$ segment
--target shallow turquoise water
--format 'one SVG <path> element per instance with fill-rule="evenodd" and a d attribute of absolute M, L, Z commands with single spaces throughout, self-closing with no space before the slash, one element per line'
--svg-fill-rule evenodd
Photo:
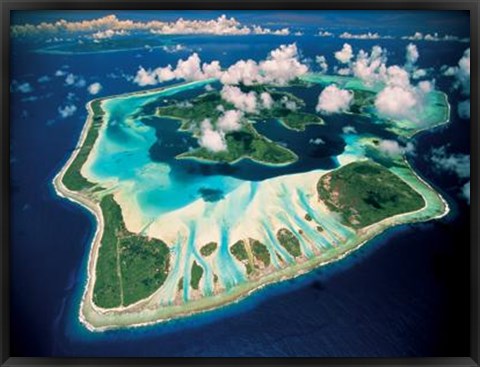
<path fill-rule="evenodd" d="M 149 152 L 150 148 L 157 142 L 156 132 L 154 128 L 144 124 L 137 119 L 132 119 L 132 114 L 141 106 L 160 98 L 167 98 L 178 93 L 205 85 L 209 81 L 203 81 L 189 84 L 185 86 L 174 87 L 146 95 L 133 95 L 126 97 L 109 99 L 103 105 L 107 118 L 107 126 L 103 128 L 97 141 L 97 151 L 87 174 L 93 181 L 101 183 L 113 180 L 122 188 L 128 187 L 130 192 L 134 194 L 137 202 L 144 215 L 151 217 L 180 208 L 198 199 L 200 191 L 205 188 L 220 190 L 226 194 L 240 185 L 243 181 L 228 176 L 218 175 L 207 176 L 203 175 L 191 175 L 188 180 L 178 179 L 171 175 L 171 169 L 172 157 L 167 157 L 168 164 L 153 161 Z M 165 134 L 179 134 L 170 128 Z M 161 120 L 164 124 L 174 123 Z"/>

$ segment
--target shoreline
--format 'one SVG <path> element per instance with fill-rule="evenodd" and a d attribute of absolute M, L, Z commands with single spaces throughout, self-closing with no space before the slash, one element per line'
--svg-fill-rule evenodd
<path fill-rule="evenodd" d="M 144 310 L 144 306 L 148 306 L 156 291 L 148 297 L 128 306 L 106 309 L 96 306 L 93 301 L 93 287 L 95 283 L 95 270 L 104 227 L 104 220 L 102 211 L 99 204 L 79 192 L 71 191 L 65 187 L 62 181 L 65 173 L 77 157 L 81 147 L 93 122 L 94 115 L 91 105 L 94 101 L 103 101 L 115 98 L 120 96 L 125 98 L 134 95 L 145 95 L 186 85 L 182 83 L 176 85 L 107 97 L 94 99 L 87 103 L 88 116 L 74 151 L 62 168 L 53 178 L 52 183 L 58 195 L 86 208 L 95 216 L 97 227 L 89 250 L 86 285 L 80 306 L 79 320 L 88 330 L 96 332 L 112 329 L 138 327 L 146 326 L 168 321 L 175 318 L 186 317 L 220 308 L 232 303 L 236 303 L 267 286 L 302 275 L 314 269 L 343 259 L 382 233 L 391 228 L 403 224 L 426 221 L 441 218 L 449 213 L 450 208 L 444 198 L 419 176 L 404 157 L 407 168 L 426 190 L 430 191 L 442 202 L 443 208 L 442 212 L 433 217 L 421 218 L 417 220 L 408 217 L 428 210 L 428 199 L 420 192 L 425 201 L 425 207 L 413 212 L 399 214 L 385 219 L 368 227 L 366 233 L 348 239 L 343 251 L 337 253 L 336 249 L 324 257 L 317 256 L 289 265 L 285 268 L 276 269 L 273 273 L 264 274 L 258 279 L 253 279 L 234 287 L 228 294 L 224 292 L 210 297 L 203 297 L 198 300 L 189 301 L 180 305 L 170 305 L 166 307 L 171 309 L 171 313 L 158 311 L 157 314 Z M 99 325 L 98 318 L 106 317 L 124 316 L 128 319 L 128 316 L 135 315 L 142 320 L 130 323 L 128 320 L 110 320 L 106 325 Z M 435 128 L 450 121 L 448 120 L 431 127 Z M 430 128 L 426 128 L 418 131 L 413 135 Z M 194 157 L 186 157 L 185 159 L 197 159 Z M 240 159 L 251 159 L 246 156 Z M 187 83 L 193 85 L 199 82 Z M 157 305 L 157 310 L 163 307 Z M 449 113 L 450 107 L 447 99 Z"/>
<path fill-rule="evenodd" d="M 66 188 L 62 181 L 65 174 L 71 164 L 77 157 L 81 146 L 84 142 L 93 121 L 93 111 L 90 105 L 96 100 L 88 101 L 86 106 L 88 111 L 87 120 L 83 127 L 78 141 L 73 153 L 58 173 L 54 177 L 52 181 L 55 191 L 57 195 L 73 202 L 87 209 L 95 217 L 96 223 L 96 229 L 90 246 L 88 260 L 86 286 L 82 296 L 79 318 L 82 323 L 90 330 L 94 330 L 84 318 L 81 311 L 84 307 L 89 287 L 89 284 L 94 284 L 95 278 L 95 272 L 90 270 L 95 268 L 97 258 L 93 253 L 98 254 L 98 250 L 103 233 L 103 215 L 99 205 L 87 200 L 77 193 Z"/>
<path fill-rule="evenodd" d="M 251 294 L 261 290 L 265 287 L 272 285 L 301 276 L 317 268 L 342 260 L 365 245 L 373 239 L 390 229 L 402 225 L 414 223 L 419 223 L 441 218 L 445 216 L 450 212 L 450 208 L 447 202 L 440 196 L 439 196 L 444 206 L 444 211 L 431 218 L 427 218 L 416 220 L 411 219 L 406 221 L 383 226 L 381 222 L 373 224 L 372 227 L 381 227 L 375 228 L 369 233 L 363 236 L 362 240 L 358 243 L 350 248 L 329 258 L 323 259 L 313 258 L 294 265 L 290 265 L 275 272 L 263 278 L 237 286 L 234 292 L 225 296 L 221 295 L 214 300 L 210 305 L 197 309 L 189 309 L 188 304 L 178 307 L 185 309 L 182 311 L 178 311 L 174 316 L 170 315 L 160 318 L 134 323 L 124 324 L 120 323 L 97 327 L 88 322 L 83 314 L 80 315 L 80 320 L 90 331 L 101 332 L 114 329 L 133 328 L 148 326 L 170 321 L 174 319 L 188 317 L 212 311 L 240 302 Z M 423 211 L 428 207 L 427 200 L 426 205 L 422 208 L 413 212 L 399 214 L 393 217 L 386 218 L 385 221 L 396 219 L 419 212 Z M 134 305 L 131 305 L 123 309 L 124 311 Z M 269 278 L 262 282 L 261 279 Z M 193 304 L 199 301 L 192 301 Z"/>

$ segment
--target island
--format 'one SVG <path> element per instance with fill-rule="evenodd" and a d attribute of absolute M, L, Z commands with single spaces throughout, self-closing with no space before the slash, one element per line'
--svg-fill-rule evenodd
<path fill-rule="evenodd" d="M 248 87 L 243 86 L 241 92 L 245 94 L 252 93 L 256 95 L 268 93 L 271 106 L 252 112 L 246 112 L 240 119 L 244 121 L 240 130 L 227 132 L 225 137 L 227 149 L 220 152 L 213 152 L 202 147 L 177 155 L 178 159 L 197 159 L 209 162 L 215 162 L 234 163 L 242 159 L 250 159 L 259 163 L 274 165 L 283 165 L 295 162 L 298 158 L 295 153 L 259 134 L 252 123 L 261 120 L 276 119 L 289 129 L 299 131 L 304 131 L 306 126 L 316 124 L 323 124 L 324 120 L 320 116 L 302 111 L 305 106 L 304 101 L 288 92 L 280 91 L 262 86 Z M 235 106 L 230 102 L 223 100 L 219 91 L 211 91 L 200 95 L 187 103 L 174 100 L 163 106 L 158 106 L 162 101 L 155 100 L 141 107 L 134 117 L 147 120 L 152 114 L 181 121 L 180 131 L 188 131 L 197 136 L 202 121 L 208 119 L 215 129 L 224 111 L 234 110 Z"/>
<path fill-rule="evenodd" d="M 242 93 L 268 93 L 272 98 L 270 107 L 241 114 L 241 128 L 225 133 L 226 150 L 212 151 L 198 145 L 202 120 L 208 119 L 214 130 L 223 113 L 235 107 L 221 97 L 220 86 L 213 80 L 187 82 L 162 88 L 92 100 L 86 105 L 89 113 L 76 148 L 53 182 L 58 194 L 85 207 L 96 216 L 97 227 L 89 252 L 87 281 L 80 308 L 80 320 L 91 330 L 96 331 L 152 324 L 211 310 L 236 302 L 267 285 L 295 277 L 345 257 L 387 229 L 404 224 L 427 221 L 442 217 L 449 212 L 448 202 L 412 169 L 404 152 L 392 155 L 381 150 L 380 137 L 372 133 L 340 133 L 346 144 L 343 152 L 335 157 L 335 167 L 290 171 L 260 180 L 249 180 L 230 174 L 205 174 L 209 167 L 217 165 L 235 167 L 248 161 L 260 168 L 281 170 L 302 163 L 303 152 L 293 150 L 258 130 L 259 124 L 281 124 L 287 131 L 306 134 L 313 126 L 328 128 L 329 120 L 316 113 L 310 102 L 300 98 L 333 83 L 354 92 L 355 99 L 351 109 L 341 115 L 346 119 L 358 116 L 366 119 L 376 116 L 371 104 L 379 86 L 370 87 L 353 77 L 307 74 L 289 86 L 241 86 Z M 406 141 L 419 132 L 448 123 L 450 109 L 445 93 L 433 90 L 427 97 L 428 104 L 421 124 L 384 119 L 376 122 L 379 129 Z"/>

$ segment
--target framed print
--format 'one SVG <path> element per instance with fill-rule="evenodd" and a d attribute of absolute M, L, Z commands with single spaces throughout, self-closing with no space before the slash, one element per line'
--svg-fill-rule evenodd
<path fill-rule="evenodd" d="M 364 3 L 316 1 L 179 2 L 2 1 L 2 365 L 144 364 L 241 365 L 478 365 L 478 109 L 478 1 L 451 2 L 369 1 Z"/>

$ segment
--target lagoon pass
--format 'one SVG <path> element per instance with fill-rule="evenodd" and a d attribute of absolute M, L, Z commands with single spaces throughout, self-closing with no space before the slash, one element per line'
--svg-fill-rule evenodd
<path fill-rule="evenodd" d="M 426 94 L 425 107 L 417 121 L 385 119 L 377 115 L 373 102 L 382 86 L 367 86 L 361 80 L 351 77 L 306 74 L 285 86 L 240 87 L 241 93 L 259 96 L 266 92 L 270 97 L 269 107 L 253 112 L 246 111 L 240 118 L 241 128 L 227 129 L 220 142 L 224 149 L 206 149 L 199 138 L 200 132 L 213 131 L 231 106 L 215 79 L 188 82 L 157 89 L 93 100 L 87 106 L 89 114 L 77 147 L 66 164 L 53 181 L 58 194 L 87 207 L 96 217 L 98 224 L 90 251 L 87 283 L 80 310 L 80 319 L 91 330 L 99 331 L 114 328 L 146 325 L 215 309 L 239 300 L 266 285 L 291 278 L 345 257 L 382 232 L 396 225 L 430 220 L 447 215 L 449 208 L 444 199 L 412 169 L 406 158 L 408 142 L 416 133 L 443 125 L 449 121 L 449 105 L 445 94 L 434 90 Z M 328 145 L 316 132 L 329 130 L 330 121 L 317 112 L 305 96 L 314 95 L 334 84 L 354 97 L 350 108 L 337 115 L 344 125 L 337 137 L 344 147 L 339 154 L 324 153 L 329 159 L 329 165 L 303 163 L 311 159 L 299 149 L 271 137 L 280 131 L 289 136 L 307 136 L 319 146 Z M 370 123 L 376 128 L 361 132 L 354 124 L 357 120 Z M 385 149 L 386 136 L 389 142 L 400 141 L 400 149 Z M 288 108 L 287 101 L 294 103 L 296 108 Z"/>

